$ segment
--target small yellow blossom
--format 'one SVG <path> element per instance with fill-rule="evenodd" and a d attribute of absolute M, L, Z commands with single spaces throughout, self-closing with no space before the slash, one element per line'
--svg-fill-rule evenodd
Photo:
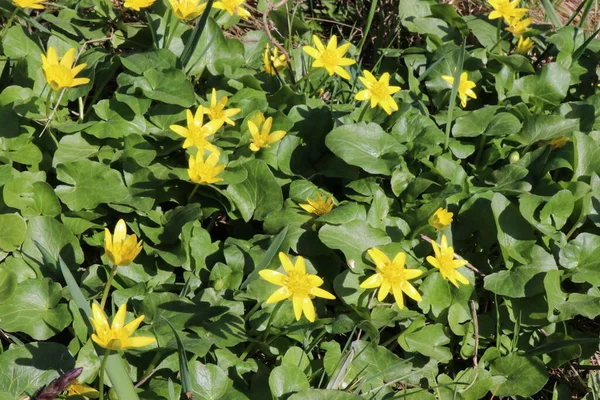
<path fill-rule="evenodd" d="M 278 256 L 286 274 L 272 270 L 266 269 L 259 271 L 259 275 L 268 282 L 280 286 L 266 301 L 267 304 L 278 302 L 286 299 L 291 298 L 296 320 L 300 320 L 303 313 L 310 322 L 315 322 L 315 310 L 312 301 L 313 297 L 319 297 L 327 299 L 335 299 L 334 295 L 320 288 L 324 281 L 316 275 L 306 273 L 305 260 L 299 255 L 294 266 L 286 253 L 280 252 Z"/>
<path fill-rule="evenodd" d="M 142 241 L 137 242 L 137 236 L 134 234 L 127 237 L 127 227 L 124 220 L 120 219 L 117 223 L 114 231 L 114 235 L 112 235 L 109 229 L 105 227 L 105 250 L 106 254 L 113 264 L 119 266 L 129 266 L 142 250 Z"/>
<path fill-rule="evenodd" d="M 448 245 L 446 235 L 442 235 L 441 244 L 441 249 L 435 241 L 431 242 L 436 257 L 428 256 L 427 261 L 436 268 L 439 269 L 444 279 L 449 280 L 454 286 L 459 287 L 458 282 L 465 284 L 469 284 L 468 279 L 457 271 L 457 269 L 469 263 L 467 260 L 461 259 L 454 259 L 454 248 Z"/>
<path fill-rule="evenodd" d="M 14 4 L 21 8 L 39 9 L 40 10 L 45 8 L 44 5 L 44 0 L 13 0 Z"/>
<path fill-rule="evenodd" d="M 433 227 L 438 230 L 444 229 L 452 223 L 453 219 L 453 213 L 448 211 L 447 209 L 442 208 L 438 208 L 434 213 L 429 219 L 429 224 Z"/>
<path fill-rule="evenodd" d="M 359 79 L 365 87 L 366 89 L 358 92 L 355 97 L 356 99 L 361 101 L 370 100 L 371 109 L 379 105 L 389 116 L 393 110 L 398 110 L 398 105 L 392 97 L 391 95 L 401 90 L 399 86 L 389 86 L 390 74 L 385 72 L 378 81 L 368 70 L 363 70 L 364 77 L 359 77 Z"/>
<path fill-rule="evenodd" d="M 316 47 L 306 46 L 303 47 L 304 52 L 316 59 L 311 66 L 315 68 L 324 68 L 331 77 L 335 73 L 345 79 L 350 79 L 349 73 L 342 67 L 352 65 L 356 63 L 356 61 L 352 59 L 344 57 L 350 46 L 349 42 L 337 48 L 337 38 L 334 34 L 330 39 L 326 48 L 317 36 L 313 34 L 313 40 Z"/>
<path fill-rule="evenodd" d="M 259 151 L 262 148 L 269 148 L 271 144 L 280 140 L 286 135 L 286 131 L 278 130 L 271 133 L 273 118 L 271 117 L 265 119 L 264 114 L 259 112 L 255 117 L 248 121 L 248 125 L 252 138 L 252 142 L 250 145 L 250 149 L 255 152 Z"/>
<path fill-rule="evenodd" d="M 206 7 L 206 3 L 201 0 L 168 0 L 173 10 L 174 15 L 180 20 L 189 21 L 195 19 L 203 13 Z"/>
<path fill-rule="evenodd" d="M 286 59 L 285 55 L 281 54 L 281 55 L 278 54 L 279 50 L 276 46 L 274 48 L 271 56 L 270 47 L 267 42 L 263 56 L 263 60 L 265 68 L 265 72 L 271 75 L 275 75 L 277 71 L 279 71 L 286 66 Z"/>
<path fill-rule="evenodd" d="M 91 335 L 92 340 L 100 346 L 110 350 L 124 350 L 134 348 L 144 347 L 156 342 L 156 339 L 152 337 L 131 337 L 145 317 L 143 315 L 125 325 L 126 312 L 126 303 L 121 306 L 114 317 L 110 327 L 106 315 L 96 303 L 92 303 L 92 315 L 91 322 L 94 328 L 95 333 Z"/>
<path fill-rule="evenodd" d="M 220 0 L 222 1 L 217 1 L 213 3 L 213 8 L 218 9 L 225 10 L 232 16 L 237 14 L 242 18 L 247 19 L 252 15 L 245 9 L 243 7 L 245 0 Z"/>
<path fill-rule="evenodd" d="M 125 0 L 124 4 L 122 5 L 126 8 L 130 8 L 136 11 L 140 11 L 140 9 L 149 7 L 153 5 L 155 1 L 156 0 Z"/>
<path fill-rule="evenodd" d="M 564 136 L 560 136 L 551 140 L 545 141 L 542 142 L 541 145 L 548 145 L 550 146 L 550 150 L 556 150 L 561 148 L 565 146 L 570 140 L 570 138 Z"/>
<path fill-rule="evenodd" d="M 322 197 L 320 193 L 317 193 L 315 201 L 309 198 L 306 199 L 307 203 L 299 204 L 300 207 L 309 213 L 313 214 L 317 216 L 322 216 L 328 214 L 333 209 L 334 205 L 333 199 L 333 195 L 329 195 L 329 196 L 326 200 Z"/>
<path fill-rule="evenodd" d="M 525 33 L 531 30 L 530 26 L 533 21 L 533 18 L 526 18 L 522 19 L 516 18 L 511 18 L 506 29 L 508 31 L 512 33 L 517 36 L 523 35 Z"/>
<path fill-rule="evenodd" d="M 222 124 L 226 123 L 230 125 L 235 126 L 235 122 L 229 118 L 241 112 L 241 109 L 237 108 L 224 109 L 229 99 L 225 96 L 220 99 L 217 99 L 216 89 L 213 88 L 210 101 L 210 107 L 204 107 L 204 113 L 208 115 L 211 121 L 221 121 Z"/>
<path fill-rule="evenodd" d="M 64 88 L 73 87 L 89 83 L 90 79 L 86 78 L 76 78 L 76 75 L 84 69 L 87 64 L 81 64 L 74 67 L 75 51 L 74 47 L 67 51 L 59 62 L 55 48 L 51 46 L 48 49 L 47 55 L 41 55 L 42 61 L 42 69 L 47 82 L 53 90 L 57 91 Z"/>
<path fill-rule="evenodd" d="M 99 392 L 95 389 L 86 385 L 79 384 L 76 380 L 67 388 L 67 396 L 81 396 L 85 397 L 89 399 L 94 399 L 99 398 Z"/>
<path fill-rule="evenodd" d="M 219 174 L 225 169 L 225 165 L 217 165 L 219 158 L 218 154 L 212 153 L 204 160 L 203 154 L 199 153 L 195 155 L 197 156 L 191 155 L 189 161 L 188 175 L 192 181 L 198 184 L 210 184 L 222 181 L 223 179 L 216 176 Z"/>
<path fill-rule="evenodd" d="M 198 148 L 199 152 L 203 153 L 205 149 L 216 154 L 220 154 L 219 149 L 208 141 L 207 137 L 215 134 L 223 124 L 223 120 L 217 120 L 211 121 L 205 124 L 203 122 L 205 110 L 203 106 L 199 106 L 194 115 L 189 108 L 186 112 L 187 128 L 179 125 L 170 125 L 170 129 L 186 139 L 183 144 L 183 148 L 194 146 Z"/>
<path fill-rule="evenodd" d="M 467 96 L 476 99 L 476 95 L 472 89 L 476 87 L 476 84 L 473 82 L 468 80 L 468 76 L 467 72 L 463 72 L 460 77 L 460 80 L 458 88 L 458 95 L 461 101 L 461 106 L 466 108 L 467 100 Z M 451 85 L 455 84 L 454 83 L 454 76 L 444 75 L 442 77 L 445 81 Z"/>
<path fill-rule="evenodd" d="M 406 254 L 403 252 L 399 252 L 392 261 L 380 250 L 376 248 L 368 249 L 368 253 L 376 265 L 376 273 L 367 278 L 359 287 L 369 289 L 379 287 L 378 294 L 378 300 L 383 301 L 387 296 L 391 290 L 397 304 L 401 310 L 404 306 L 403 292 L 415 301 L 420 302 L 422 298 L 418 292 L 408 281 L 416 278 L 422 275 L 422 271 L 415 269 L 405 269 Z"/>
<path fill-rule="evenodd" d="M 488 19 L 494 19 L 503 18 L 508 24 L 512 18 L 520 18 L 524 16 L 529 10 L 526 8 L 517 8 L 519 4 L 520 0 L 488 0 L 488 3 L 495 9 L 489 15 Z"/>
<path fill-rule="evenodd" d="M 533 41 L 529 38 L 523 38 L 523 36 L 519 36 L 518 42 L 517 45 L 517 49 L 516 49 L 519 54 L 527 54 L 534 46 L 534 45 Z"/>

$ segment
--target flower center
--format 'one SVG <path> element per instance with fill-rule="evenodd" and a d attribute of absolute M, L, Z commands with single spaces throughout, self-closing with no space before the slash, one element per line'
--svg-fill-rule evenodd
<path fill-rule="evenodd" d="M 293 270 L 288 276 L 285 283 L 291 293 L 303 296 L 308 296 L 312 286 L 309 279 L 307 274 L 299 273 Z"/>
<path fill-rule="evenodd" d="M 405 274 L 405 270 L 404 266 L 398 264 L 391 262 L 393 263 L 386 264 L 382 270 L 381 273 L 383 276 L 384 281 L 388 281 L 392 286 L 398 285 L 406 280 Z"/>
<path fill-rule="evenodd" d="M 58 90 L 62 88 L 70 85 L 73 79 L 71 69 L 61 65 L 52 65 L 45 70 L 49 85 L 55 90 Z"/>
<path fill-rule="evenodd" d="M 387 85 L 381 82 L 377 82 L 372 85 L 371 91 L 375 96 L 383 99 L 387 97 L 388 95 Z"/>
<path fill-rule="evenodd" d="M 220 119 L 224 119 L 225 117 L 223 110 L 225 108 L 218 104 L 215 106 L 210 108 L 209 110 L 209 114 L 211 118 L 211 120 Z"/>
<path fill-rule="evenodd" d="M 321 57 L 323 64 L 333 67 L 338 66 L 338 62 L 339 58 L 337 52 L 333 50 L 326 49 L 326 50 L 321 53 Z"/>

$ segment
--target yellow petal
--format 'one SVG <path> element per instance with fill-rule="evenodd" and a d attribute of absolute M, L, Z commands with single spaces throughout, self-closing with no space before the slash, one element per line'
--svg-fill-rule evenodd
<path fill-rule="evenodd" d="M 53 46 L 51 46 L 48 48 L 47 57 L 48 63 L 51 65 L 57 65 L 59 64 L 57 55 L 56 50 Z"/>
<path fill-rule="evenodd" d="M 308 297 L 304 297 L 303 302 L 303 310 L 304 314 L 306 317 L 310 322 L 314 322 L 316 317 L 315 310 L 312 302 L 310 298 Z"/>
<path fill-rule="evenodd" d="M 385 265 L 390 264 L 390 261 L 386 254 L 384 253 L 380 250 L 376 248 L 368 249 L 368 253 L 371 258 L 374 262 L 375 264 L 378 268 L 382 269 Z"/>
<path fill-rule="evenodd" d="M 313 35 L 313 41 L 318 51 L 322 53 L 324 50 L 325 52 L 325 48 L 323 44 L 319 38 L 315 35 Z"/>
<path fill-rule="evenodd" d="M 274 143 L 280 140 L 286 135 L 286 131 L 280 130 L 273 132 L 269 135 L 267 140 L 269 144 Z"/>
<path fill-rule="evenodd" d="M 59 64 L 70 69 L 73 66 L 75 54 L 75 49 L 71 47 L 64 55 Z"/>
<path fill-rule="evenodd" d="M 331 300 L 335 299 L 335 296 L 329 292 L 324 290 L 320 288 L 314 288 L 310 291 L 313 296 L 327 299 L 331 299 Z"/>
<path fill-rule="evenodd" d="M 111 329 L 111 330 L 116 331 L 120 331 L 123 327 L 125 323 L 126 313 L 126 303 L 120 306 L 117 312 L 113 318 Z"/>
<path fill-rule="evenodd" d="M 346 70 L 339 66 L 336 66 L 334 69 L 335 73 L 336 73 L 341 77 L 347 80 L 350 80 L 351 78 L 349 74 Z"/>
<path fill-rule="evenodd" d="M 279 252 L 279 258 L 282 265 L 285 271 L 289 274 L 290 274 L 290 272 L 294 271 L 294 266 L 289 258 L 285 253 L 281 252 Z"/>
<path fill-rule="evenodd" d="M 303 309 L 304 299 L 305 297 L 298 296 L 294 295 L 292 298 L 294 312 L 295 318 L 298 322 L 301 318 Z"/>
<path fill-rule="evenodd" d="M 404 308 L 404 303 L 402 290 L 401 290 L 400 286 L 393 286 L 392 289 L 393 295 L 396 302 L 400 310 Z"/>
<path fill-rule="evenodd" d="M 406 257 L 406 253 L 402 252 L 399 252 L 395 257 L 392 263 L 396 265 L 404 267 L 403 266 L 405 265 Z"/>
<path fill-rule="evenodd" d="M 406 269 L 405 272 L 405 279 L 407 280 L 411 280 L 416 278 L 422 275 L 423 272 L 421 270 L 415 269 Z"/>
<path fill-rule="evenodd" d="M 379 301 L 383 301 L 387 296 L 388 295 L 391 288 L 391 284 L 388 281 L 384 280 L 383 281 L 379 289 L 378 295 L 378 299 Z"/>
<path fill-rule="evenodd" d="M 415 288 L 409 283 L 405 281 L 401 283 L 401 288 L 403 292 L 407 294 L 410 298 L 419 302 L 422 300 L 421 296 Z"/>
<path fill-rule="evenodd" d="M 316 59 L 320 58 L 321 54 L 318 50 L 310 46 L 303 46 L 303 51 L 309 55 L 310 56 Z"/>
<path fill-rule="evenodd" d="M 127 228 L 124 220 L 120 219 L 117 223 L 114 231 L 113 244 L 114 246 L 114 243 L 120 243 L 124 241 L 126 237 L 126 232 Z"/>
<path fill-rule="evenodd" d="M 379 287 L 383 282 L 383 278 L 381 274 L 377 273 L 372 275 L 368 278 L 362 283 L 360 285 L 361 288 L 368 289 Z"/>
<path fill-rule="evenodd" d="M 355 99 L 357 100 L 364 101 L 370 99 L 371 95 L 371 92 L 368 90 L 361 90 L 355 95 Z"/>
<path fill-rule="evenodd" d="M 284 300 L 290 297 L 291 295 L 287 287 L 281 287 L 271 294 L 271 295 L 266 301 L 267 304 L 270 304 Z"/>
<path fill-rule="evenodd" d="M 302 256 L 297 256 L 295 267 L 296 272 L 302 274 L 306 274 L 305 260 L 304 259 Z"/>
<path fill-rule="evenodd" d="M 285 284 L 287 277 L 286 275 L 276 271 L 267 269 L 264 269 L 259 271 L 259 275 L 265 280 L 273 284 L 281 286 Z"/>
<path fill-rule="evenodd" d="M 156 339 L 152 337 L 129 337 L 131 338 L 122 339 L 121 342 L 121 349 L 138 348 L 147 346 L 156 342 Z"/>

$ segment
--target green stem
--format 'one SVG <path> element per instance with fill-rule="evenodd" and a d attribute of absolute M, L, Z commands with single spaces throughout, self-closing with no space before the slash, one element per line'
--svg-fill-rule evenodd
<path fill-rule="evenodd" d="M 475 167 L 477 168 L 481 160 L 482 154 L 483 154 L 483 150 L 485 146 L 486 137 L 485 133 L 483 133 L 480 140 L 479 144 L 475 161 Z"/>
<path fill-rule="evenodd" d="M 275 316 L 281 307 L 284 302 L 278 302 L 275 306 L 269 317 L 266 327 L 261 337 L 258 341 L 262 343 L 266 343 L 266 340 L 268 336 L 268 331 Z M 253 340 L 245 349 L 240 357 L 243 362 L 248 356 L 255 346 L 255 342 Z"/>
<path fill-rule="evenodd" d="M 502 38 L 501 40 L 502 20 L 503 22 L 502 18 L 500 18 L 498 19 L 497 28 L 497 44 L 501 42 Z M 502 47 L 501 44 L 498 48 L 498 53 L 499 55 L 503 55 Z"/>
<path fill-rule="evenodd" d="M 17 7 L 15 7 L 15 8 L 8 20 L 2 31 L 0 35 L 0 39 L 3 39 L 9 28 L 12 24 L 18 12 L 19 8 Z"/>
<path fill-rule="evenodd" d="M 197 191 L 200 185 L 198 184 L 196 184 L 196 185 L 188 197 L 187 202 L 188 205 L 191 201 L 193 197 Z"/>
<path fill-rule="evenodd" d="M 369 107 L 370 103 L 369 101 L 366 101 L 361 112 L 357 121 L 357 122 L 361 122 L 363 119 Z"/>
<path fill-rule="evenodd" d="M 104 310 L 105 305 L 107 300 L 110 288 L 112 285 L 112 283 L 117 271 L 118 265 L 113 265 L 102 295 L 100 306 L 101 310 Z"/>
<path fill-rule="evenodd" d="M 152 24 L 152 20 L 148 11 L 144 9 L 144 12 L 147 22 L 149 28 L 151 32 L 153 44 L 153 48 L 157 49 L 158 47 L 158 42 L 155 30 Z"/>
<path fill-rule="evenodd" d="M 100 367 L 99 372 L 99 385 L 98 383 L 99 398 L 100 400 L 104 400 L 104 372 L 108 358 L 110 352 L 111 351 L 107 349 L 104 354 Z"/>
<path fill-rule="evenodd" d="M 166 24 L 164 32 L 163 43 L 163 49 L 168 49 L 171 40 L 172 32 L 172 26 L 177 24 L 178 20 L 176 18 L 176 22 L 177 23 L 173 24 L 173 13 L 171 8 L 169 7 L 167 11 L 167 15 L 165 18 Z"/>
<path fill-rule="evenodd" d="M 316 96 L 315 95 L 321 87 L 325 86 L 324 85 L 330 77 L 330 76 L 328 73 L 319 83 L 317 86 L 314 90 L 310 97 Z"/>
<path fill-rule="evenodd" d="M 244 321 L 247 322 L 251 317 L 260 307 L 262 303 L 261 302 L 257 302 L 249 311 L 244 318 Z"/>

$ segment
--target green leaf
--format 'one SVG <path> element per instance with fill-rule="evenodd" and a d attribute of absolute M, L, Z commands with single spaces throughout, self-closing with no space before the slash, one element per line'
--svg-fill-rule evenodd
<path fill-rule="evenodd" d="M 600 236 L 584 232 L 579 235 L 560 250 L 559 257 L 559 261 L 560 265 L 574 272 L 570 280 L 577 283 L 582 283 L 586 282 L 596 286 L 600 285 Z"/>
<path fill-rule="evenodd" d="M 191 371 L 195 380 L 195 383 L 193 393 L 199 400 L 212 400 L 225 399 L 225 395 L 227 391 L 232 384 L 232 382 L 221 368 L 213 364 L 206 364 L 196 361 L 191 366 Z"/>
<path fill-rule="evenodd" d="M 523 356 L 513 353 L 503 357 L 499 357 L 490 362 L 490 370 L 493 376 L 493 386 L 496 396 L 519 396 L 526 397 L 531 396 L 541 390 L 545 385 L 548 380 L 548 376 L 546 368 L 541 360 L 536 357 L 528 356 Z M 498 378 L 504 378 L 499 381 Z M 498 379 L 498 384 L 495 383 Z"/>
<path fill-rule="evenodd" d="M 307 379 L 302 370 L 296 366 L 288 364 L 284 364 L 273 369 L 269 377 L 269 386 L 274 397 L 281 400 L 288 398 L 289 395 L 310 387 L 310 384 Z"/>
<path fill-rule="evenodd" d="M 48 183 L 41 181 L 32 181 L 26 178 L 18 178 L 7 183 L 4 188 L 3 192 L 4 202 L 9 206 L 20 210 L 23 216 L 28 218 L 40 215 L 55 216 L 59 215 L 61 211 L 61 205 L 53 189 Z"/>
<path fill-rule="evenodd" d="M 575 168 L 573 174 L 573 180 L 577 180 L 584 176 L 589 177 L 594 173 L 600 176 L 600 147 L 598 139 L 586 134 L 579 132 L 575 132 L 574 139 L 577 157 L 575 159 Z"/>
<path fill-rule="evenodd" d="M 168 70 L 177 67 L 177 57 L 170 51 L 166 49 L 151 49 L 143 52 L 127 54 L 119 59 L 125 68 L 141 76 L 145 72 L 154 69 L 160 71 Z"/>
<path fill-rule="evenodd" d="M 520 95 L 524 103 L 531 103 L 542 109 L 551 106 L 558 105 L 566 97 L 571 78 L 569 71 L 558 63 L 551 63 L 544 66 L 537 75 L 528 75 L 516 80 L 515 81 L 509 95 Z"/>
<path fill-rule="evenodd" d="M 0 303 L 6 302 L 7 300 L 11 299 L 16 290 L 17 286 L 17 277 L 15 273 L 8 269 L 2 268 L 0 271 Z"/>
<path fill-rule="evenodd" d="M 118 172 L 103 164 L 87 160 L 82 160 L 58 165 L 57 170 L 57 179 L 67 184 L 57 186 L 55 190 L 60 199 L 64 203 L 72 210 L 76 211 L 84 209 L 92 209 L 103 203 L 117 202 L 124 199 L 128 196 L 128 192 Z"/>
<path fill-rule="evenodd" d="M 516 206 L 511 203 L 508 199 L 499 193 L 495 193 L 492 199 L 491 205 L 497 229 L 497 238 L 500 245 L 505 262 L 510 266 L 510 258 L 524 264 L 530 263 L 530 253 L 536 240 L 530 226 L 520 214 Z"/>
<path fill-rule="evenodd" d="M 384 131 L 379 125 L 372 123 L 366 123 L 362 122 L 357 124 L 347 124 L 340 127 L 336 128 L 327 135 L 325 142 L 328 148 L 335 154 L 349 164 L 357 166 L 370 173 L 376 174 L 391 175 L 392 169 L 398 164 L 399 156 L 405 152 L 406 147 L 402 145 L 395 139 Z"/>
<path fill-rule="evenodd" d="M 35 390 L 49 383 L 63 373 L 74 368 L 75 360 L 64 345 L 51 342 L 37 342 L 19 346 L 12 347 L 0 354 L 0 387 L 12 394 L 12 399 L 18 399 L 26 393 L 32 394 Z"/>
<path fill-rule="evenodd" d="M 66 304 L 58 304 L 62 296 L 61 291 L 61 286 L 47 278 L 27 280 L 19 284 L 10 302 L 0 304 L 0 316 L 1 314 L 0 327 L 4 330 L 10 332 L 23 332 L 38 340 L 45 340 L 57 334 L 70 325 L 72 318 Z"/>
<path fill-rule="evenodd" d="M 184 73 L 180 70 L 175 70 L 159 71 L 151 69 L 144 72 L 143 77 L 136 78 L 134 81 L 136 86 L 139 87 L 148 98 L 169 104 L 173 104 L 188 108 L 194 104 L 195 100 L 194 90 L 193 86 Z"/>
<path fill-rule="evenodd" d="M 513 135 L 509 138 L 529 147 L 530 145 L 540 141 L 548 140 L 562 136 L 570 136 L 579 126 L 578 120 L 574 119 L 567 119 L 562 116 L 556 115 L 534 115 L 526 119 L 520 132 Z"/>
<path fill-rule="evenodd" d="M 445 345 L 450 343 L 450 339 L 444 331 L 444 327 L 439 323 L 434 325 L 427 325 L 412 331 L 404 333 L 399 337 L 398 341 L 403 349 L 408 352 L 419 353 L 432 358 L 440 362 L 446 363 L 452 359 L 452 353 Z"/>
<path fill-rule="evenodd" d="M 241 165 L 241 168 L 245 169 L 247 173 L 247 179 L 241 183 L 229 185 L 227 191 L 230 195 L 233 201 L 239 209 L 245 221 L 249 221 L 253 217 L 258 220 L 264 220 L 269 214 L 282 208 L 283 202 L 283 196 L 280 187 L 268 166 L 262 160 L 251 160 Z"/>
<path fill-rule="evenodd" d="M 2 228 L 0 231 L 0 250 L 6 252 L 10 252 L 18 248 L 24 242 L 27 227 L 25 221 L 18 214 L 0 214 L 0 225 Z"/>
<path fill-rule="evenodd" d="M 363 397 L 343 391 L 326 389 L 307 389 L 297 392 L 287 399 L 289 400 L 359 400 L 363 399 Z"/>

